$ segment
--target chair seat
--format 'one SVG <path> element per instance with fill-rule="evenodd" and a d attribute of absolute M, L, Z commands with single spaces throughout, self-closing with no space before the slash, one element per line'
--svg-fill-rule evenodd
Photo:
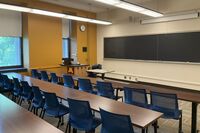
<path fill-rule="evenodd" d="M 46 111 L 46 114 L 53 117 L 59 117 L 64 115 L 68 113 L 69 113 L 69 111 L 68 107 L 65 106 L 61 104 L 56 108 L 48 108 L 44 107 Z"/>
<path fill-rule="evenodd" d="M 22 95 L 22 91 L 20 90 L 14 90 L 13 93 L 15 96 L 21 96 Z"/>
<path fill-rule="evenodd" d="M 159 112 L 162 112 L 163 114 L 162 118 L 169 119 L 174 119 L 178 120 L 182 114 L 182 110 L 172 110 L 166 109 L 155 107 L 151 107 L 151 109 Z"/>
<path fill-rule="evenodd" d="M 14 91 L 12 90 L 14 89 L 7 88 L 2 88 L 0 92 L 5 93 Z"/>
<path fill-rule="evenodd" d="M 32 94 L 30 94 L 22 93 L 22 99 L 26 100 L 29 101 L 27 100 L 32 100 Z"/>
<path fill-rule="evenodd" d="M 32 104 L 35 108 L 43 108 L 44 106 L 44 100 L 39 102 L 35 100 L 34 101 L 33 99 Z"/>
<path fill-rule="evenodd" d="M 69 122 L 73 128 L 77 129 L 81 131 L 89 131 L 94 129 L 100 125 L 101 123 L 101 119 L 94 117 L 92 123 L 90 124 L 92 124 L 90 128 L 89 124 L 91 123 L 83 122 L 81 124 L 80 120 L 79 122 L 75 122 L 70 119 Z"/>

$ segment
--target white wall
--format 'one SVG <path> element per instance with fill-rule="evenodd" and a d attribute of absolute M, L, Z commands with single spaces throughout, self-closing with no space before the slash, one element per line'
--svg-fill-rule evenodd
<path fill-rule="evenodd" d="M 127 13 L 120 10 L 115 10 L 111 12 L 112 16 L 108 18 L 113 20 L 114 24 L 110 26 L 98 26 L 97 33 L 97 46 L 98 50 L 97 57 L 98 63 L 103 64 L 103 68 L 110 70 L 115 70 L 114 74 L 107 74 L 107 76 L 123 79 L 125 75 L 131 75 L 127 77 L 134 81 L 136 77 L 138 80 L 152 82 L 178 86 L 193 89 L 200 89 L 200 64 L 177 63 L 161 62 L 136 61 L 132 60 L 121 60 L 103 59 L 103 41 L 104 37 L 110 37 L 138 35 L 158 34 L 163 33 L 172 33 L 185 32 L 200 31 L 200 19 L 195 19 L 179 21 L 151 24 L 143 25 L 139 24 L 137 19 L 133 19 L 130 23 L 128 18 L 130 14 L 126 15 Z M 103 13 L 97 15 L 101 18 L 107 18 L 109 14 Z"/>
<path fill-rule="evenodd" d="M 69 38 L 70 34 L 70 20 L 64 19 L 62 19 L 62 37 L 65 38 Z"/>
<path fill-rule="evenodd" d="M 0 9 L 0 36 L 22 36 L 22 26 L 21 13 L 13 11 L 3 10 Z"/>

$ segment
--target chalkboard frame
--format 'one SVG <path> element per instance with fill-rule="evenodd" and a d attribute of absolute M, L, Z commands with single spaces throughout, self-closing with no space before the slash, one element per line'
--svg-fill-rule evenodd
<path fill-rule="evenodd" d="M 156 62 L 172 63 L 179 63 L 183 64 L 181 63 L 188 64 L 199 64 L 200 62 L 200 58 L 199 60 L 200 54 L 198 54 L 198 61 L 193 61 L 187 60 L 183 61 L 175 60 L 177 61 L 169 60 L 160 60 L 158 57 L 155 61 L 155 59 L 153 60 L 137 59 L 126 59 L 120 58 L 122 59 L 116 58 L 111 58 L 105 57 L 105 39 L 122 38 L 132 37 L 145 36 L 150 36 L 154 35 L 156 36 L 171 35 L 180 35 L 185 34 L 189 36 L 192 36 L 190 35 L 195 34 L 196 36 L 197 39 L 198 37 L 198 42 L 195 43 L 199 43 L 194 45 L 198 45 L 199 51 L 200 49 L 200 48 L 198 44 L 200 44 L 200 32 L 198 31 L 194 31 L 192 32 L 179 32 L 171 33 L 155 34 L 149 34 L 139 35 L 129 36 L 125 36 L 109 37 L 104 37 L 104 45 L 103 56 L 105 60 L 126 60 L 131 61 L 129 60 L 137 61 L 141 61 Z M 192 46 L 190 45 L 186 44 L 189 46 Z"/>

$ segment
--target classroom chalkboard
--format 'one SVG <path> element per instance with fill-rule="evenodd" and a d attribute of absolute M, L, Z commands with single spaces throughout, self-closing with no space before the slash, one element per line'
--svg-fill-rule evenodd
<path fill-rule="evenodd" d="M 116 37 L 104 38 L 104 58 L 123 59 L 145 60 L 165 61 L 186 62 L 200 62 L 200 32 L 190 32 L 188 33 L 182 33 L 162 34 L 150 35 L 136 36 L 120 37 Z"/>

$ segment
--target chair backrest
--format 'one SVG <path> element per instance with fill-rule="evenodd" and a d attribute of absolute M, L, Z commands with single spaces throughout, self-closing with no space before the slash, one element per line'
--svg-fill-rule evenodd
<path fill-rule="evenodd" d="M 32 89 L 28 82 L 26 81 L 21 81 L 21 83 L 23 90 L 23 94 L 28 94 L 28 95 L 32 93 Z"/>
<path fill-rule="evenodd" d="M 116 114 L 109 112 L 106 111 L 102 109 L 100 109 L 100 112 L 102 123 L 101 133 L 134 133 L 134 132 L 131 121 L 130 116 L 124 115 Z"/>
<path fill-rule="evenodd" d="M 93 66 L 92 64 L 92 69 L 102 69 L 102 65 L 100 64 L 94 64 Z"/>
<path fill-rule="evenodd" d="M 79 90 L 91 93 L 93 89 L 92 86 L 91 81 L 88 79 L 83 79 L 79 78 L 78 80 L 78 84 Z"/>
<path fill-rule="evenodd" d="M 0 87 L 3 87 L 4 83 L 4 79 L 2 74 L 0 74 Z"/>
<path fill-rule="evenodd" d="M 146 107 L 148 106 L 148 102 L 147 98 L 146 91 L 145 89 L 138 89 L 134 88 L 124 87 L 124 93 L 125 99 L 125 103 L 130 104 L 131 104 L 142 107 Z"/>
<path fill-rule="evenodd" d="M 14 91 L 20 91 L 21 90 L 21 86 L 19 81 L 18 78 L 13 78 L 14 87 Z"/>
<path fill-rule="evenodd" d="M 35 78 L 39 79 L 40 77 L 40 75 L 36 69 L 32 69 L 31 71 L 31 75 L 34 79 Z"/>
<path fill-rule="evenodd" d="M 4 89 L 13 89 L 13 85 L 11 80 L 9 79 L 7 75 L 2 75 L 3 79 L 3 85 L 4 83 L 3 87 L 4 85 Z"/>
<path fill-rule="evenodd" d="M 44 81 L 49 81 L 49 79 L 48 75 L 46 71 L 41 71 L 41 79 Z"/>
<path fill-rule="evenodd" d="M 74 88 L 75 86 L 75 84 L 72 76 L 70 75 L 63 75 L 64 85 L 65 87 Z"/>
<path fill-rule="evenodd" d="M 56 74 L 57 73 L 50 73 L 51 77 L 51 82 L 57 84 L 58 82 L 58 78 Z"/>
<path fill-rule="evenodd" d="M 157 92 L 152 92 L 152 91 L 150 92 L 151 98 L 151 105 L 152 109 L 153 109 L 157 111 L 163 112 L 164 114 L 166 113 L 173 112 L 179 110 L 178 103 L 178 99 L 176 94 L 161 93 Z"/>
<path fill-rule="evenodd" d="M 51 108 L 55 108 L 59 106 L 59 102 L 55 93 L 43 92 L 45 99 L 45 107 L 46 109 Z"/>
<path fill-rule="evenodd" d="M 68 99 L 69 109 L 69 114 L 70 112 L 69 119 L 70 123 L 73 125 L 80 126 L 77 128 L 82 128 L 86 130 L 89 129 L 93 128 L 92 127 L 93 116 L 91 110 L 90 106 L 88 101 L 83 101 L 71 99 Z"/>
<path fill-rule="evenodd" d="M 116 97 L 114 95 L 114 90 L 112 86 L 112 83 L 109 82 L 97 81 L 96 87 L 98 91 L 97 94 L 104 97 L 112 98 Z"/>
<path fill-rule="evenodd" d="M 43 96 L 39 88 L 40 87 L 34 86 L 32 86 L 33 97 L 33 101 L 35 101 L 39 103 L 41 103 L 43 100 Z"/>

